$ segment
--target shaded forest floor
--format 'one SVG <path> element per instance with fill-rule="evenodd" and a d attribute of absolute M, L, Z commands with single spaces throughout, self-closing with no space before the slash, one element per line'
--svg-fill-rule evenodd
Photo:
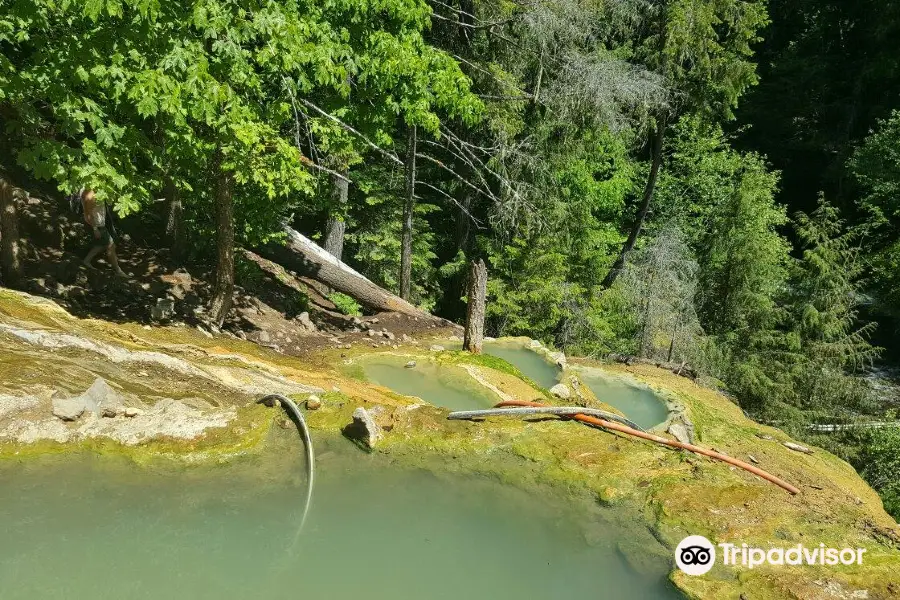
<path fill-rule="evenodd" d="M 194 261 L 175 259 L 144 223 L 128 220 L 115 222 L 119 235 L 117 246 L 120 265 L 127 277 L 116 277 L 105 256 L 96 257 L 93 270 L 81 263 L 91 246 L 91 233 L 78 216 L 62 201 L 36 195 L 19 198 L 20 232 L 24 254 L 24 291 L 54 299 L 77 317 L 116 321 L 193 327 L 210 334 L 217 330 L 207 319 L 205 310 L 212 293 L 213 266 Z M 344 314 L 329 297 L 331 290 L 317 281 L 296 275 L 248 251 L 237 251 L 238 264 L 232 310 L 222 328 L 223 333 L 252 341 L 289 355 L 303 355 L 319 349 L 349 347 L 355 344 L 379 347 L 418 338 L 457 333 L 449 327 L 442 328 L 407 315 L 388 313 L 355 316 Z"/>

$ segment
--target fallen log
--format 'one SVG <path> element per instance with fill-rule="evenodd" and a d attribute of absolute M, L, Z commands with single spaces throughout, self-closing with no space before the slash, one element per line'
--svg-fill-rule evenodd
<path fill-rule="evenodd" d="M 285 226 L 283 230 L 287 238 L 281 242 L 271 242 L 258 249 L 259 254 L 280 265 L 301 275 L 315 279 L 337 291 L 351 296 L 364 307 L 375 312 L 397 312 L 444 325 L 452 325 L 452 323 L 432 315 L 380 287 L 289 226 Z"/>
<path fill-rule="evenodd" d="M 712 450 L 706 449 L 695 445 L 668 439 L 618 423 L 586 414 L 582 412 L 568 416 L 574 420 L 611 431 L 619 432 L 671 447 L 686 450 L 727 463 L 747 471 L 778 486 L 794 495 L 800 493 L 798 488 L 765 471 L 743 461 Z M 468 418 L 496 414 L 495 409 L 501 409 L 507 407 L 529 407 L 541 409 L 546 406 L 536 402 L 516 400 L 502 401 L 495 405 L 494 409 L 451 413 L 448 418 L 453 419 L 460 418 L 459 414 L 463 414 Z M 515 412 L 507 411 L 507 414 L 516 414 L 521 416 L 522 412 Z"/>

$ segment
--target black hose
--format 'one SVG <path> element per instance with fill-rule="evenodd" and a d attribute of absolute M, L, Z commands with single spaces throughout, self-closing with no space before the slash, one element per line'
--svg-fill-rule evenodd
<path fill-rule="evenodd" d="M 288 414 L 297 427 L 300 434 L 306 450 L 306 455 L 307 477 L 308 482 L 306 499 L 300 525 L 298 529 L 298 533 L 303 527 L 311 505 L 314 483 L 314 454 L 313 447 L 308 427 L 302 414 L 294 401 L 280 394 L 271 394 L 262 398 L 256 402 L 269 406 L 273 406 L 276 399 Z"/>

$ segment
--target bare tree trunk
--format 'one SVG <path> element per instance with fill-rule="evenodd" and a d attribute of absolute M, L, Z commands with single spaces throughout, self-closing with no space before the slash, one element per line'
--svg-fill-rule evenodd
<path fill-rule="evenodd" d="M 342 256 L 346 226 L 344 218 L 348 200 L 349 180 L 332 175 L 331 211 L 326 224 L 324 243 L 323 248 L 337 259 L 342 261 Z M 339 171 L 346 178 L 348 170 L 344 168 Z"/>
<path fill-rule="evenodd" d="M 183 208 L 180 191 L 174 183 L 170 179 L 166 186 L 165 195 L 167 199 L 167 213 L 166 236 L 171 256 L 175 261 L 179 260 L 183 257 L 184 245 L 183 216 Z"/>
<path fill-rule="evenodd" d="M 221 327 L 231 307 L 234 284 L 234 234 L 233 211 L 233 179 L 232 174 L 223 170 L 221 164 L 221 155 L 218 155 L 215 163 L 218 171 L 215 194 L 217 235 L 217 264 L 215 278 L 215 286 L 210 308 L 210 315 L 212 320 L 217 326 Z"/>
<path fill-rule="evenodd" d="M 652 143 L 652 150 L 651 167 L 642 197 L 642 204 L 629 235 L 612 267 L 604 279 L 601 285 L 605 288 L 612 286 L 624 266 L 627 255 L 633 249 L 640 234 L 651 204 L 662 160 L 662 150 L 666 124 L 665 117 L 662 117 L 655 131 Z"/>
<path fill-rule="evenodd" d="M 401 242 L 400 294 L 401 298 L 408 301 L 410 297 L 411 277 L 412 243 L 413 214 L 415 205 L 416 157 L 416 126 L 409 126 L 406 165 L 406 191 L 403 214 Z"/>
<path fill-rule="evenodd" d="M 472 194 L 466 190 L 463 195 L 460 205 L 461 205 L 457 212 L 456 229 L 456 235 L 457 249 L 462 251 L 468 253 L 470 246 L 470 242 L 471 224 L 469 215 L 472 205 Z"/>
<path fill-rule="evenodd" d="M 292 228 L 285 226 L 286 239 L 284 243 L 273 242 L 259 248 L 259 254 L 278 264 L 303 276 L 312 278 L 329 287 L 352 297 L 369 310 L 398 312 L 429 321 L 448 323 L 425 312 L 406 301 L 380 287 L 326 252 L 319 246 Z"/>
<path fill-rule="evenodd" d="M 22 273 L 21 249 L 18 228 L 18 213 L 12 184 L 0 172 L 0 272 L 4 286 L 12 288 L 18 287 L 21 283 Z"/>
<path fill-rule="evenodd" d="M 468 302 L 463 349 L 476 354 L 481 354 L 484 334 L 484 326 L 486 306 L 486 294 L 487 272 L 486 266 L 483 260 L 471 261 L 468 288 Z"/>
<path fill-rule="evenodd" d="M 678 324 L 677 319 L 674 327 L 668 352 L 667 362 L 671 363 L 673 357 L 675 345 L 678 329 Z"/>

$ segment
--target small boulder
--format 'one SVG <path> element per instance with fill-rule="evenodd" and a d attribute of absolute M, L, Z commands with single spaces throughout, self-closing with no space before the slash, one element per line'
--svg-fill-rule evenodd
<path fill-rule="evenodd" d="M 320 398 L 316 395 L 310 395 L 306 401 L 306 408 L 309 410 L 317 410 L 321 407 L 322 403 Z"/>
<path fill-rule="evenodd" d="M 141 409 L 134 407 L 125 407 L 123 414 L 125 417 L 132 418 L 138 416 L 144 413 Z"/>
<path fill-rule="evenodd" d="M 566 400 L 570 399 L 571 393 L 569 389 L 565 384 L 560 383 L 553 386 L 549 391 L 555 396 L 561 399 Z"/>
<path fill-rule="evenodd" d="M 363 407 L 359 407 L 354 410 L 352 417 L 354 422 L 344 431 L 348 436 L 360 442 L 370 449 L 374 447 L 383 436 L 382 430 L 375 421 L 372 415 Z"/>
<path fill-rule="evenodd" d="M 550 354 L 550 357 L 555 363 L 558 368 L 563 369 L 566 367 L 566 358 L 563 352 L 555 352 Z"/>
<path fill-rule="evenodd" d="M 104 417 L 115 417 L 124 408 L 124 404 L 121 395 L 114 389 L 102 378 L 97 378 L 88 390 L 87 389 L 81 397 L 87 410 Z"/>
<path fill-rule="evenodd" d="M 382 336 L 387 339 L 392 341 L 395 339 L 395 335 L 387 330 L 383 330 L 381 333 Z"/>
<path fill-rule="evenodd" d="M 311 332 L 316 331 L 316 326 L 311 320 L 308 312 L 304 311 L 299 314 L 296 319 L 305 330 Z"/>
<path fill-rule="evenodd" d="M 151 319 L 161 321 L 170 319 L 174 315 L 175 309 L 174 304 L 174 300 L 171 299 L 157 298 L 156 305 L 151 307 Z"/>
<path fill-rule="evenodd" d="M 429 350 L 433 352 L 440 352 L 445 350 L 445 348 L 441 345 L 440 345 L 435 344 L 430 346 Z"/>
<path fill-rule="evenodd" d="M 666 431 L 678 441 L 682 443 L 693 444 L 695 441 L 695 430 L 693 425 L 682 413 L 674 417 L 667 427 Z"/>
<path fill-rule="evenodd" d="M 375 336 L 376 334 L 374 330 L 370 329 L 367 332 L 367 336 L 371 338 Z"/>
<path fill-rule="evenodd" d="M 404 365 L 406 369 L 407 368 L 412 369 L 410 368 L 415 368 L 417 363 L 416 362 L 415 360 L 410 360 Z"/>
<path fill-rule="evenodd" d="M 53 415 L 64 421 L 76 421 L 85 411 L 86 407 L 83 398 L 55 398 L 52 402 L 52 411 Z"/>
<path fill-rule="evenodd" d="M 540 341 L 536 340 L 531 340 L 529 344 L 529 347 L 533 349 L 540 348 L 542 344 L 541 343 Z"/>
<path fill-rule="evenodd" d="M 258 341 L 262 343 L 268 343 L 271 341 L 271 337 L 269 333 L 266 331 L 260 331 L 257 336 Z"/>

